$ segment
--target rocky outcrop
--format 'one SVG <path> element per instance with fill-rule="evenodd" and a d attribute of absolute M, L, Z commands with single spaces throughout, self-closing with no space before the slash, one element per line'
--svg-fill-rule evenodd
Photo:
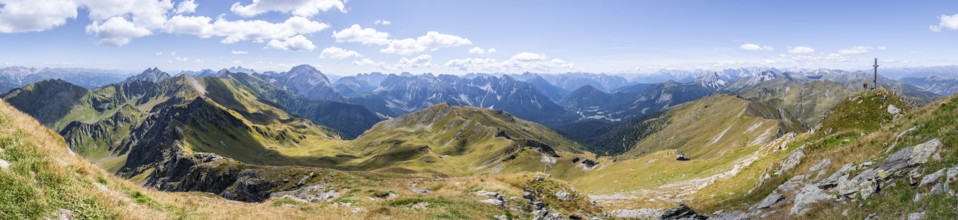
<path fill-rule="evenodd" d="M 270 197 L 282 198 L 291 199 L 302 202 L 326 202 L 330 201 L 335 198 L 341 196 L 334 188 L 329 185 L 325 184 L 316 184 L 318 185 L 313 185 L 294 190 L 277 192 L 270 194 Z"/>
<path fill-rule="evenodd" d="M 680 153 L 676 155 L 676 160 L 679 161 L 687 161 L 691 160 L 691 157 L 686 154 L 684 154 Z"/>
<path fill-rule="evenodd" d="M 754 209 L 766 209 L 775 205 L 779 203 L 785 199 L 785 196 L 776 192 L 773 192 L 767 196 L 760 202 L 754 206 L 753 205 Z"/>
<path fill-rule="evenodd" d="M 481 190 L 475 193 L 479 196 L 481 197 L 488 198 L 479 201 L 482 203 L 490 204 L 502 207 L 506 207 L 506 203 L 503 196 L 497 192 L 493 192 Z"/>
<path fill-rule="evenodd" d="M 878 169 L 882 171 L 881 173 L 883 178 L 892 177 L 900 177 L 907 173 L 914 171 L 916 167 L 928 162 L 934 154 L 938 153 L 943 144 L 940 140 L 936 138 L 921 144 L 904 148 L 888 156 L 882 163 Z"/>
<path fill-rule="evenodd" d="M 590 170 L 592 169 L 599 164 L 598 162 L 585 158 L 581 158 L 577 157 L 572 160 L 572 163 L 576 164 L 580 166 L 585 170 Z"/>
<path fill-rule="evenodd" d="M 751 206 L 747 212 L 740 211 L 720 212 L 715 215 L 719 219 L 748 219 L 752 218 L 765 219 L 779 211 L 771 207 L 787 207 L 787 215 L 793 217 L 801 216 L 808 213 L 816 204 L 834 204 L 845 203 L 850 200 L 868 200 L 882 193 L 883 189 L 898 180 L 903 180 L 908 184 L 914 187 L 929 188 L 916 196 L 915 201 L 919 201 L 927 195 L 951 193 L 946 183 L 958 181 L 958 166 L 938 170 L 927 175 L 921 175 L 924 171 L 924 165 L 930 161 L 940 159 L 938 154 L 944 144 L 938 139 L 933 139 L 923 143 L 898 150 L 885 158 L 881 163 L 867 162 L 857 165 L 849 163 L 844 165 L 833 173 L 827 175 L 825 167 L 832 162 L 828 159 L 824 159 L 815 164 L 803 175 L 794 176 L 780 185 L 761 201 Z M 778 171 L 788 170 L 797 167 L 804 155 L 804 151 L 800 149 L 791 154 L 781 164 L 782 168 Z"/>
<path fill-rule="evenodd" d="M 805 152 L 803 148 L 799 148 L 792 152 L 781 164 L 781 168 L 775 172 L 775 175 L 780 175 L 787 171 L 791 170 L 792 169 L 800 163 L 802 158 L 805 156 Z"/>
<path fill-rule="evenodd" d="M 515 141 L 526 147 L 531 148 L 543 154 L 553 157 L 560 157 L 558 153 L 554 150 L 552 146 L 550 146 L 547 144 L 534 140 L 522 139 L 515 140 Z"/>
<path fill-rule="evenodd" d="M 671 208 L 662 213 L 659 219 L 666 220 L 688 220 L 686 219 L 701 220 L 708 219 L 708 216 L 701 215 L 696 212 L 692 209 L 684 204 L 680 204 L 679 206 Z"/>

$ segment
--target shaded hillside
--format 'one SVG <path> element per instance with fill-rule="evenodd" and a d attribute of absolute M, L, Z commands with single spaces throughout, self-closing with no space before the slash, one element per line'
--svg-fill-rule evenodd
<path fill-rule="evenodd" d="M 74 85 L 62 80 L 45 80 L 12 90 L 3 96 L 3 99 L 19 108 L 23 111 L 28 113 L 42 123 L 48 126 L 57 126 L 57 122 L 72 112 L 75 105 L 81 105 L 81 102 L 90 102 L 82 98 L 87 95 L 88 90 L 82 87 Z M 89 118 L 81 118 L 78 120 L 89 120 Z"/>

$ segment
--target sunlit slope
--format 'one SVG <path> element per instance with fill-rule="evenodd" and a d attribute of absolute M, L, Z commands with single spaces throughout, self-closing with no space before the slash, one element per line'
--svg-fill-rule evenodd
<path fill-rule="evenodd" d="M 758 158 L 767 154 L 767 146 L 792 128 L 788 126 L 791 122 L 788 118 L 760 103 L 755 103 L 732 96 L 717 94 L 703 99 L 677 106 L 658 116 L 634 122 L 634 126 L 628 129 L 640 129 L 631 149 L 618 157 L 615 162 L 603 160 L 598 168 L 567 179 L 576 187 L 591 194 L 602 195 L 617 193 L 631 194 L 647 190 L 681 193 L 692 193 L 691 187 L 717 180 L 725 176 L 739 172 L 738 168 L 755 162 Z M 680 153 L 691 158 L 687 161 L 676 160 Z M 655 126 L 650 128 L 640 126 Z"/>
<path fill-rule="evenodd" d="M 788 128 L 789 119 L 782 117 L 778 111 L 762 104 L 741 99 L 734 96 L 717 94 L 703 99 L 673 108 L 660 117 L 648 120 L 664 120 L 659 130 L 637 141 L 633 147 L 621 156 L 627 158 L 667 149 L 687 154 L 693 158 L 712 158 L 720 156 L 725 152 L 731 149 L 759 145 L 775 138 Z"/>
<path fill-rule="evenodd" d="M 232 79 L 210 77 L 198 78 L 182 75 L 157 82 L 145 81 L 133 81 L 116 84 L 84 92 L 72 105 L 49 107 L 67 113 L 51 125 L 64 124 L 61 133 L 76 152 L 114 172 L 124 168 L 125 176 L 136 176 L 153 170 L 149 165 L 164 160 L 156 155 L 145 157 L 136 157 L 134 161 L 127 161 L 130 153 L 138 154 L 175 145 L 185 152 L 209 152 L 247 163 L 257 164 L 329 166 L 332 162 L 317 158 L 313 155 L 337 155 L 337 150 L 325 151 L 340 142 L 337 135 L 331 130 L 304 119 L 293 117 L 278 107 L 260 100 L 253 91 Z M 5 95 L 6 100 L 17 101 L 14 105 L 39 115 L 48 113 L 42 108 L 31 108 L 21 100 L 33 99 L 40 100 L 56 98 L 43 91 L 70 86 L 54 81 L 42 81 Z"/>
<path fill-rule="evenodd" d="M 581 146 L 543 126 L 519 119 L 503 111 L 469 107 L 451 106 L 447 104 L 439 104 L 420 111 L 382 122 L 378 124 L 351 143 L 354 153 L 361 156 L 348 165 L 357 169 L 389 170 L 400 172 L 418 172 L 437 173 L 445 175 L 458 175 L 487 172 L 499 172 L 516 167 L 525 167 L 526 171 L 548 171 L 548 167 L 560 160 L 570 164 L 575 154 L 581 154 Z"/>
<path fill-rule="evenodd" d="M 69 217 L 83 219 L 109 219 L 113 218 L 132 219 L 168 218 L 167 214 L 163 212 L 162 208 L 136 197 L 143 194 L 129 184 L 115 184 L 118 179 L 96 167 L 85 162 L 81 157 L 73 155 L 68 149 L 61 138 L 27 115 L 20 112 L 4 102 L 0 101 L 0 157 L 6 165 L 0 168 L 0 219 L 28 219 L 57 218 L 69 212 Z"/>
<path fill-rule="evenodd" d="M 62 139 L 29 116 L 0 101 L 0 160 L 9 165 L 0 167 L 0 218 L 5 219 L 259 219 L 269 218 L 290 219 L 325 218 L 332 219 L 379 219 L 383 218 L 420 219 L 450 218 L 467 219 L 494 218 L 498 216 L 510 216 L 514 218 L 530 218 L 528 211 L 520 208 L 513 210 L 481 202 L 486 197 L 475 194 L 475 190 L 486 190 L 507 195 L 506 204 L 512 207 L 524 207 L 529 202 L 522 198 L 523 189 L 529 190 L 546 203 L 546 208 L 557 210 L 568 215 L 599 214 L 600 210 L 584 199 L 570 202 L 556 199 L 554 195 L 559 192 L 575 192 L 566 185 L 553 179 L 543 179 L 523 174 L 481 179 L 472 177 L 468 178 L 428 180 L 391 176 L 377 176 L 365 177 L 324 169 L 288 167 L 273 167 L 242 165 L 230 160 L 224 160 L 197 169 L 221 170 L 219 174 L 209 176 L 222 178 L 236 166 L 259 173 L 259 177 L 266 180 L 247 179 L 244 184 L 260 184 L 281 178 L 304 178 L 306 185 L 325 185 L 340 194 L 329 201 L 303 202 L 287 198 L 277 198 L 258 203 L 244 203 L 232 201 L 207 193 L 161 192 L 143 188 L 123 179 L 114 176 L 71 152 Z M 409 185 L 417 183 L 422 189 L 430 189 L 431 193 L 425 194 L 411 191 Z M 418 203 L 429 203 L 421 208 L 411 208 Z M 224 179 L 217 179 L 217 184 L 230 184 Z M 580 194 L 570 194 L 577 198 L 585 198 Z M 243 187 L 230 187 L 231 191 Z M 311 179 L 302 177 L 315 176 Z"/>

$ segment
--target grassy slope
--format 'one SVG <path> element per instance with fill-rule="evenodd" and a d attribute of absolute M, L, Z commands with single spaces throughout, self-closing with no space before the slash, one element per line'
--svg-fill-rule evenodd
<path fill-rule="evenodd" d="M 559 191 L 572 192 L 569 188 L 548 179 L 541 183 L 530 181 L 529 175 L 509 175 L 497 177 L 475 177 L 440 179 L 423 179 L 397 176 L 366 174 L 351 175 L 354 183 L 340 191 L 341 196 L 330 202 L 302 203 L 286 199 L 276 199 L 261 203 L 238 203 L 225 200 L 217 196 L 203 193 L 180 193 L 160 192 L 142 188 L 127 181 L 116 177 L 70 153 L 62 139 L 30 117 L 13 108 L 4 102 L 0 102 L 0 158 L 11 163 L 10 169 L 0 169 L 0 219 L 36 219 L 49 216 L 61 209 L 72 211 L 72 217 L 82 219 L 305 219 L 313 218 L 366 219 L 399 218 L 403 219 L 442 218 L 466 219 L 489 218 L 500 215 L 528 218 L 527 214 L 477 202 L 483 198 L 473 194 L 478 190 L 496 191 L 506 195 L 510 204 L 525 204 L 520 199 L 522 187 L 548 194 Z M 555 208 L 571 214 L 573 209 L 595 212 L 595 207 L 579 203 L 569 204 L 546 198 Z M 419 194 L 408 190 L 414 182 L 421 188 L 433 190 L 428 194 Z M 393 192 L 399 196 L 383 200 L 376 197 L 383 192 Z M 423 202 L 428 203 L 425 209 L 417 209 L 412 206 Z"/>
<path fill-rule="evenodd" d="M 951 97 L 912 111 L 908 111 L 900 118 L 894 121 L 893 116 L 886 111 L 888 103 L 898 106 L 905 105 L 902 98 L 885 90 L 861 92 L 840 102 L 824 120 L 822 128 L 813 132 L 800 135 L 797 140 L 789 143 L 785 150 L 776 153 L 775 159 L 765 163 L 759 162 L 754 166 L 748 167 L 741 177 L 731 178 L 753 185 L 757 184 L 757 177 L 766 169 L 777 165 L 777 161 L 801 146 L 805 146 L 806 156 L 798 167 L 780 177 L 774 177 L 762 185 L 756 186 L 754 191 L 731 195 L 721 195 L 694 203 L 703 211 L 708 212 L 719 210 L 740 209 L 761 200 L 780 184 L 793 176 L 805 174 L 809 168 L 825 158 L 833 161 L 825 169 L 832 173 L 847 163 L 859 164 L 866 161 L 879 162 L 890 153 L 902 148 L 919 144 L 934 138 L 941 138 L 946 147 L 942 154 L 943 160 L 930 163 L 925 170 L 925 174 L 958 164 L 958 156 L 953 147 L 958 141 L 958 97 Z M 913 202 L 914 194 L 926 192 L 926 188 L 918 189 L 910 187 L 907 183 L 899 180 L 896 187 L 885 188 L 879 196 L 861 204 L 857 199 L 849 204 L 824 207 L 818 206 L 821 211 L 812 212 L 802 218 L 821 218 L 830 219 L 841 215 L 845 210 L 849 210 L 849 216 L 841 218 L 863 218 L 872 213 L 877 213 L 884 218 L 899 218 L 913 212 L 924 211 L 933 219 L 952 219 L 956 217 L 953 204 L 958 203 L 958 199 L 946 196 L 932 196 L 919 202 Z M 725 192 L 721 188 L 702 190 L 708 192 Z M 895 137 L 903 134 L 897 142 Z M 910 132 L 904 132 L 911 128 L 916 128 Z M 788 216 L 776 216 L 783 219 Z"/>
<path fill-rule="evenodd" d="M 704 99 L 678 106 L 666 113 L 662 117 L 649 120 L 668 120 L 659 124 L 664 127 L 641 140 L 631 150 L 620 156 L 618 161 L 579 177 L 571 178 L 570 182 L 578 188 L 588 193 L 601 194 L 647 190 L 655 190 L 667 184 L 712 176 L 730 170 L 738 161 L 751 155 L 760 149 L 760 146 L 775 138 L 780 129 L 778 120 L 752 116 L 749 102 L 729 95 L 714 95 Z M 692 161 L 675 161 L 675 150 L 692 156 Z"/>
<path fill-rule="evenodd" d="M 522 167 L 509 172 L 530 171 L 542 171 L 543 165 L 535 166 L 541 159 L 539 154 L 516 148 L 524 140 L 534 140 L 545 144 L 560 152 L 560 158 L 570 160 L 581 151 L 581 146 L 543 126 L 516 118 L 502 111 L 483 109 L 472 107 L 462 107 L 439 104 L 421 111 L 379 123 L 366 133 L 350 143 L 356 155 L 365 155 L 353 161 L 351 165 L 359 169 L 380 169 L 407 172 L 433 172 L 446 175 L 461 175 L 479 172 L 500 171 L 504 168 Z M 507 159 L 512 153 L 517 153 L 515 159 Z M 499 136 L 500 132 L 506 136 Z"/>
<path fill-rule="evenodd" d="M 72 129 L 65 129 L 64 133 L 76 152 L 113 172 L 123 166 L 129 146 L 136 144 L 128 139 L 132 130 L 140 126 L 158 104 L 169 102 L 174 106 L 184 106 L 200 97 L 208 97 L 203 109 L 196 109 L 198 115 L 203 114 L 207 117 L 195 117 L 188 123 L 180 121 L 176 124 L 185 132 L 187 151 L 212 152 L 250 163 L 261 164 L 330 166 L 330 161 L 321 158 L 327 156 L 332 157 L 342 152 L 335 149 L 342 144 L 330 129 L 313 124 L 309 121 L 293 117 L 275 106 L 262 102 L 247 88 L 228 78 L 194 78 L 185 75 L 156 83 L 148 82 L 137 82 L 111 85 L 88 91 L 84 90 L 58 96 L 73 95 L 72 104 L 57 107 L 59 119 L 47 124 L 54 129 L 61 129 L 70 123 L 81 122 Z M 57 88 L 33 88 L 38 87 L 57 87 L 56 81 L 31 84 L 17 92 L 9 94 L 5 98 L 12 101 L 41 100 L 43 90 L 52 90 Z M 243 126 L 224 127 L 217 125 L 225 121 L 240 121 Z M 16 104 L 21 107 L 28 105 Z"/>
<path fill-rule="evenodd" d="M 81 157 L 70 154 L 60 137 L 42 126 L 32 118 L 16 110 L 4 102 L 0 102 L 0 146 L 3 150 L 0 154 L 0 158 L 12 164 L 8 169 L 0 169 L 0 219 L 36 219 L 48 216 L 60 209 L 70 210 L 75 218 L 90 218 L 94 219 L 119 218 L 144 219 L 149 218 L 166 218 L 165 207 L 157 205 L 127 184 L 114 184 L 118 179 L 96 167 L 86 163 Z"/>
<path fill-rule="evenodd" d="M 665 116 L 650 120 L 667 120 L 664 126 L 658 131 L 649 135 L 636 143 L 631 150 L 625 153 L 621 158 L 633 158 L 637 156 L 668 149 L 674 149 L 696 158 L 706 159 L 720 156 L 722 151 L 739 147 L 746 147 L 767 141 L 775 137 L 778 132 L 779 124 L 777 120 L 754 116 L 749 108 L 750 102 L 728 95 L 714 95 L 704 99 L 683 105 L 671 110 Z"/>
<path fill-rule="evenodd" d="M 845 98 L 855 94 L 855 91 L 840 85 L 823 81 L 797 82 L 782 78 L 767 81 L 739 90 L 738 94 L 746 98 L 767 101 L 781 107 L 789 112 L 792 116 L 800 121 L 807 127 L 813 127 L 819 124 L 825 112 Z"/>

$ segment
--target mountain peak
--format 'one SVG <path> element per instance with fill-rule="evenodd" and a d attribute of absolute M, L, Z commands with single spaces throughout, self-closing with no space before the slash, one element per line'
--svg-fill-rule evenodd
<path fill-rule="evenodd" d="M 332 84 L 324 74 L 314 67 L 306 64 L 292 67 L 288 72 L 277 74 L 269 74 L 265 73 L 261 76 L 267 77 L 268 81 L 276 86 L 289 91 L 295 94 L 300 95 L 312 100 L 342 101 L 342 97 L 334 88 Z"/>
<path fill-rule="evenodd" d="M 162 71 L 156 67 L 152 67 L 145 70 L 141 73 L 133 76 L 128 77 L 124 82 L 143 81 L 154 82 L 158 82 L 172 77 L 167 73 Z"/>

